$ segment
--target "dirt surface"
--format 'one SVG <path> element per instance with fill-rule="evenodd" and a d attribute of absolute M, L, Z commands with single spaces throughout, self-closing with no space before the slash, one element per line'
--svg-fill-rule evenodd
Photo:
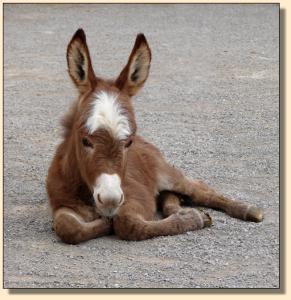
<path fill-rule="evenodd" d="M 279 13 L 277 5 L 5 5 L 4 12 L 4 93 L 4 269 L 4 288 L 82 287 L 87 288 L 119 287 L 125 288 L 279 288 L 279 91 Z M 162 150 L 168 160 L 191 177 L 202 179 L 226 195 L 262 207 L 265 212 L 265 219 L 261 224 L 247 223 L 209 209 L 214 221 L 211 228 L 176 236 L 162 237 L 139 242 L 126 242 L 112 236 L 97 239 L 75 246 L 66 245 L 60 242 L 51 229 L 52 222 L 48 213 L 45 180 L 48 167 L 60 138 L 59 120 L 76 97 L 77 93 L 66 72 L 65 52 L 68 41 L 79 26 L 85 29 L 96 73 L 106 77 L 116 77 L 126 62 L 137 33 L 144 32 L 152 49 L 153 58 L 150 76 L 142 92 L 135 99 L 139 132 Z"/>

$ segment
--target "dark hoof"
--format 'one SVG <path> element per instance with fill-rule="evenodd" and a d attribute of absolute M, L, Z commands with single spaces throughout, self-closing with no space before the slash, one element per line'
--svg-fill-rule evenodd
<path fill-rule="evenodd" d="M 248 211 L 246 217 L 246 221 L 259 222 L 261 222 L 262 221 L 264 216 L 263 214 L 263 210 L 259 208 L 252 206 L 251 206 Z"/>
<path fill-rule="evenodd" d="M 202 211 L 202 215 L 204 223 L 204 227 L 210 227 L 212 224 L 213 223 L 212 220 L 211 216 L 206 212 Z"/>

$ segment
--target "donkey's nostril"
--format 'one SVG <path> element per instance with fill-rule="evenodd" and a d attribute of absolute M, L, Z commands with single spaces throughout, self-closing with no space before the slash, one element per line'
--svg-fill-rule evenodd
<path fill-rule="evenodd" d="M 121 205 L 124 201 L 124 195 L 122 193 L 120 200 L 118 204 Z"/>
<path fill-rule="evenodd" d="M 97 198 L 100 203 L 103 204 L 102 200 L 101 199 L 100 194 L 97 194 Z"/>

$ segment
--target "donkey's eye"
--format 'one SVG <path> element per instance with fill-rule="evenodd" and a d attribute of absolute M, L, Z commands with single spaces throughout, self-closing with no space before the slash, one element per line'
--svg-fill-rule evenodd
<path fill-rule="evenodd" d="M 93 148 L 93 146 L 91 142 L 86 138 L 84 138 L 82 139 L 82 143 L 85 147 L 89 147 Z"/>
<path fill-rule="evenodd" d="M 126 148 L 130 147 L 132 143 L 132 139 L 130 138 L 126 140 L 124 146 Z"/>

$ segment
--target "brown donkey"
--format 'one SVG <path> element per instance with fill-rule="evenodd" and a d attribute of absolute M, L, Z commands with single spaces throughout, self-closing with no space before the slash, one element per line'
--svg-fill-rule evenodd
<path fill-rule="evenodd" d="M 164 159 L 157 148 L 138 136 L 131 97 L 137 93 L 148 77 L 151 59 L 151 52 L 143 33 L 137 36 L 132 52 L 125 67 L 116 80 L 105 80 L 95 76 L 92 65 L 84 31 L 80 28 L 74 35 L 67 48 L 68 73 L 79 90 L 79 97 L 63 121 L 64 137 L 56 152 L 48 173 L 47 182 L 47 190 L 54 221 L 54 231 L 65 242 L 74 244 L 111 233 L 113 230 L 120 238 L 128 240 L 141 240 L 163 235 L 173 235 L 210 226 L 211 220 L 208 214 L 194 208 L 180 206 L 184 196 L 191 199 L 193 205 L 204 206 L 222 210 L 230 216 L 244 220 L 259 222 L 263 217 L 262 211 L 256 207 L 231 200 L 219 194 L 202 182 L 186 178 L 182 172 L 169 165 Z M 155 220 L 158 204 L 158 199 L 165 219 Z"/>

